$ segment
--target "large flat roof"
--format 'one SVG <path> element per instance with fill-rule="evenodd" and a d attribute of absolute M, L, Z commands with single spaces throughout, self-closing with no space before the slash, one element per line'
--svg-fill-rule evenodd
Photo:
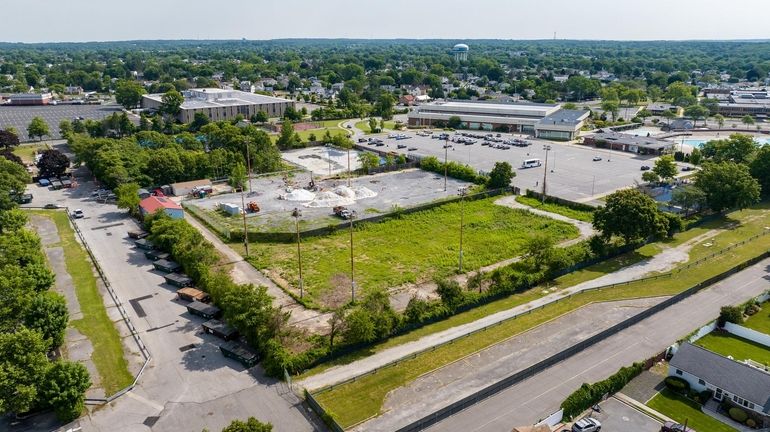
<path fill-rule="evenodd" d="M 579 124 L 588 117 L 590 111 L 561 109 L 545 117 L 538 122 L 538 126 L 544 127 L 550 125 L 564 125 L 575 126 Z"/>
<path fill-rule="evenodd" d="M 423 105 L 424 106 L 438 106 L 455 108 L 459 109 L 480 110 L 499 110 L 506 111 L 510 110 L 523 111 L 535 111 L 540 112 L 558 108 L 558 104 L 525 103 L 517 102 L 497 102 L 473 101 L 467 102 L 463 101 L 451 100 L 452 101 L 438 102 L 433 104 Z"/>
<path fill-rule="evenodd" d="M 677 144 L 672 141 L 651 137 L 642 136 L 627 134 L 616 132 L 601 132 L 587 137 L 599 141 L 631 145 L 646 148 L 650 148 L 671 147 Z"/>
<path fill-rule="evenodd" d="M 265 95 L 234 90 L 214 88 L 200 88 L 198 89 L 192 89 L 182 92 L 185 99 L 181 106 L 182 109 L 190 109 L 211 108 L 228 106 L 255 105 L 274 103 L 283 103 L 292 102 L 291 100 Z M 161 103 L 164 94 L 149 94 L 143 96 Z"/>

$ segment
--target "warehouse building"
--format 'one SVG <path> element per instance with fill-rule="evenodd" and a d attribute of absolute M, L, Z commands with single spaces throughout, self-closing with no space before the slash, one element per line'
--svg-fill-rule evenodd
<path fill-rule="evenodd" d="M 290 100 L 258 94 L 249 93 L 237 90 L 213 88 L 205 88 L 201 89 L 193 89 L 182 92 L 185 99 L 181 106 L 181 110 L 177 118 L 180 122 L 191 123 L 196 113 L 204 113 L 211 121 L 232 120 L 239 114 L 248 119 L 259 111 L 264 111 L 270 117 L 282 117 L 287 108 L 295 106 L 295 102 Z M 158 110 L 162 103 L 163 94 L 149 94 L 142 97 L 142 108 L 149 110 Z"/>
<path fill-rule="evenodd" d="M 7 104 L 17 106 L 35 106 L 46 105 L 50 104 L 53 99 L 52 93 L 23 93 L 21 94 L 13 94 L 8 97 L 9 101 Z"/>
<path fill-rule="evenodd" d="M 408 115 L 408 125 L 413 126 L 447 126 L 451 117 L 459 117 L 461 122 L 460 128 L 465 129 L 495 130 L 499 131 L 525 133 L 548 139 L 567 140 L 575 139 L 589 115 L 589 111 L 563 110 L 560 104 L 551 104 L 489 101 L 456 101 L 452 100 L 421 105 L 414 108 Z"/>

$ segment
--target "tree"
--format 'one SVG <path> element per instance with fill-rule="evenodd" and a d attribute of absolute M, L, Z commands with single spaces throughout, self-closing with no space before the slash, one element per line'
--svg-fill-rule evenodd
<path fill-rule="evenodd" d="M 16 195 L 25 189 L 26 185 L 30 180 L 29 175 L 24 167 L 16 163 L 4 158 L 0 158 L 0 210 L 6 210 L 17 207 L 17 203 L 14 199 Z"/>
<path fill-rule="evenodd" d="M 159 111 L 164 114 L 171 118 L 175 118 L 179 114 L 181 110 L 181 106 L 184 101 L 184 98 L 181 93 L 173 89 L 167 91 L 162 97 L 160 106 Z"/>
<path fill-rule="evenodd" d="M 48 344 L 40 333 L 23 327 L 14 332 L 0 332 L 0 412 L 9 413 L 24 413 L 31 410 L 39 398 L 38 389 L 39 384 L 45 381 L 45 377 L 49 364 L 47 356 Z"/>
<path fill-rule="evenodd" d="M 19 209 L 13 208 L 15 209 L 4 210 L 0 210 L 0 233 L 5 233 L 22 229 L 28 221 L 27 213 Z"/>
<path fill-rule="evenodd" d="M 232 168 L 229 175 L 228 184 L 236 190 L 241 190 L 244 188 L 247 181 L 247 170 L 245 166 L 241 163 L 236 163 Z"/>
<path fill-rule="evenodd" d="M 299 145 L 295 131 L 292 123 L 288 120 L 284 120 L 282 124 L 281 131 L 278 139 L 276 143 L 279 149 L 284 150 L 290 149 L 295 147 Z"/>
<path fill-rule="evenodd" d="M 695 87 L 680 81 L 677 81 L 670 84 L 666 89 L 666 97 L 671 100 L 673 104 L 683 107 L 687 107 L 697 103 L 697 99 L 695 95 L 697 91 Z"/>
<path fill-rule="evenodd" d="M 493 189 L 505 188 L 510 187 L 511 181 L 516 175 L 511 166 L 508 162 L 496 162 L 489 174 L 488 188 Z"/>
<path fill-rule="evenodd" d="M 685 213 L 685 217 L 689 216 L 689 211 L 694 208 L 700 208 L 705 203 L 706 195 L 702 190 L 692 185 L 675 188 L 672 193 L 671 203 L 682 208 Z"/>
<path fill-rule="evenodd" d="M 676 114 L 669 110 L 665 110 L 661 115 L 663 117 L 667 120 L 666 124 L 670 126 L 670 124 L 671 120 L 676 117 Z"/>
<path fill-rule="evenodd" d="M 536 272 L 539 271 L 543 267 L 547 267 L 554 253 L 554 241 L 550 236 L 540 233 L 536 233 L 529 237 L 524 245 L 524 255 L 531 261 L 532 265 Z"/>
<path fill-rule="evenodd" d="M 652 172 L 658 176 L 665 181 L 672 179 L 675 177 L 678 171 L 673 157 L 669 155 L 665 155 L 660 157 L 655 163 Z"/>
<path fill-rule="evenodd" d="M 448 308 L 453 310 L 455 308 L 462 302 L 464 296 L 460 285 L 457 281 L 450 279 L 439 279 L 435 281 L 437 285 L 436 292 L 440 297 L 442 301 Z"/>
<path fill-rule="evenodd" d="M 138 183 L 124 183 L 117 186 L 114 191 L 117 199 L 116 200 L 117 207 L 123 209 L 127 209 L 131 214 L 136 215 L 139 208 L 140 198 L 138 193 L 140 188 Z"/>
<path fill-rule="evenodd" d="M 40 176 L 45 177 L 57 177 L 62 175 L 70 165 L 70 160 L 65 154 L 55 149 L 49 149 L 43 151 L 40 159 L 37 164 Z"/>
<path fill-rule="evenodd" d="M 47 123 L 43 119 L 39 117 L 34 117 L 28 126 L 27 130 L 30 137 L 38 137 L 41 141 L 43 136 L 49 136 L 50 134 L 49 128 Z"/>
<path fill-rule="evenodd" d="M 117 102 L 127 109 L 136 108 L 141 103 L 142 95 L 146 93 L 145 89 L 139 82 L 131 80 L 121 80 L 116 84 L 115 91 L 115 97 Z"/>
<path fill-rule="evenodd" d="M 91 385 L 90 377 L 87 369 L 81 363 L 66 361 L 57 361 L 49 368 L 41 385 L 40 392 L 43 400 L 53 408 L 59 420 L 64 423 L 70 422 L 78 418 L 84 407 L 84 400 L 85 392 Z"/>
<path fill-rule="evenodd" d="M 370 169 L 379 167 L 380 162 L 380 158 L 376 154 L 369 152 L 361 152 L 358 156 L 359 163 L 360 163 L 363 170 L 366 171 Z"/>
<path fill-rule="evenodd" d="M 232 421 L 231 424 L 224 428 L 221 432 L 271 432 L 273 428 L 270 423 L 263 423 L 259 421 L 253 417 L 249 417 L 246 422 L 241 421 L 237 420 Z"/>
<path fill-rule="evenodd" d="M 393 108 L 395 101 L 394 97 L 388 93 L 382 93 L 377 100 L 375 105 L 374 110 L 383 120 L 388 120 L 392 118 L 393 114 Z"/>
<path fill-rule="evenodd" d="M 705 107 L 701 105 L 690 105 L 685 110 L 685 115 L 694 119 L 697 124 L 698 120 L 705 120 L 710 116 L 710 111 Z"/>
<path fill-rule="evenodd" d="M 617 115 L 619 111 L 619 105 L 618 101 L 614 100 L 603 100 L 601 104 L 601 108 L 604 112 L 608 112 L 611 114 L 613 122 L 616 121 Z"/>
<path fill-rule="evenodd" d="M 705 193 L 705 201 L 709 208 L 716 212 L 720 212 L 727 209 L 736 208 L 742 209 L 760 200 L 760 184 L 750 175 L 748 166 L 729 161 L 719 163 L 709 162 L 696 174 L 695 185 Z"/>
<path fill-rule="evenodd" d="M 642 175 L 641 177 L 644 182 L 649 183 L 657 183 L 660 181 L 660 177 L 655 172 L 651 171 L 645 171 Z"/>
<path fill-rule="evenodd" d="M 594 213 L 593 227 L 600 232 L 606 240 L 615 235 L 622 237 L 626 244 L 653 236 L 664 236 L 668 229 L 667 222 L 658 209 L 656 201 L 650 197 L 635 189 L 628 189 L 615 192 L 607 197 L 605 206 L 598 208 Z"/>
<path fill-rule="evenodd" d="M 251 120 L 255 123 L 266 123 L 269 119 L 268 114 L 264 111 L 260 110 L 253 115 Z"/>
<path fill-rule="evenodd" d="M 704 156 L 715 162 L 730 161 L 745 164 L 750 162 L 754 157 L 758 148 L 758 144 L 751 136 L 743 134 L 732 134 L 728 139 L 720 140 L 712 140 L 707 142 L 702 146 L 701 150 Z"/>
<path fill-rule="evenodd" d="M 741 121 L 744 125 L 749 126 L 755 124 L 755 122 L 754 118 L 750 115 L 745 115 L 747 116 L 742 117 Z"/>
<path fill-rule="evenodd" d="M 761 193 L 763 197 L 770 197 L 770 146 L 762 146 L 759 150 L 754 158 L 749 165 L 750 173 L 759 183 L 761 187 Z"/>
<path fill-rule="evenodd" d="M 16 163 L 21 166 L 25 166 L 25 164 L 23 160 L 18 156 L 11 151 L 9 150 L 2 150 L 4 151 L 0 152 L 0 157 L 4 158 L 9 161 Z"/>
<path fill-rule="evenodd" d="M 353 344 L 370 342 L 376 339 L 375 326 L 371 315 L 366 309 L 360 308 L 355 308 L 345 316 L 345 328 L 343 333 L 345 340 L 349 343 Z"/>
<path fill-rule="evenodd" d="M 379 132 L 379 128 L 377 127 L 378 123 L 376 119 L 372 117 L 368 119 L 368 125 L 371 133 L 374 133 Z"/>
<path fill-rule="evenodd" d="M 449 128 L 456 129 L 460 128 L 462 125 L 462 121 L 460 117 L 458 116 L 450 116 L 447 122 L 447 125 Z"/>
<path fill-rule="evenodd" d="M 65 299 L 62 295 L 54 292 L 43 292 L 34 297 L 27 310 L 24 317 L 24 323 L 26 327 L 40 332 L 44 338 L 50 343 L 48 350 L 58 348 L 63 343 L 65 330 L 68 322 L 69 316 Z"/>
<path fill-rule="evenodd" d="M 64 119 L 60 121 L 59 126 L 59 132 L 61 137 L 66 139 L 66 137 L 67 139 L 72 132 L 73 134 L 73 128 L 72 124 L 69 120 L 65 119 Z"/>
<path fill-rule="evenodd" d="M 716 114 L 713 118 L 717 123 L 719 128 L 722 129 L 724 125 L 725 121 L 725 120 L 724 116 L 720 114 Z"/>
<path fill-rule="evenodd" d="M 7 150 L 11 150 L 15 147 L 19 145 L 19 140 L 17 134 L 7 129 L 3 130 L 0 130 L 0 146 L 5 148 Z"/>

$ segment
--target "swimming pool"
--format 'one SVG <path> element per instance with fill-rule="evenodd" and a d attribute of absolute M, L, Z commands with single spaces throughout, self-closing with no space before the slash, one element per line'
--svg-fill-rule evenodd
<path fill-rule="evenodd" d="M 703 146 L 707 142 L 713 140 L 723 139 L 727 139 L 727 136 L 710 136 L 708 137 L 703 137 L 695 138 L 691 137 L 682 139 L 683 138 L 675 137 L 671 139 L 677 143 L 699 148 Z M 770 144 L 770 137 L 764 137 L 754 136 L 753 139 L 761 145 L 766 145 Z"/>

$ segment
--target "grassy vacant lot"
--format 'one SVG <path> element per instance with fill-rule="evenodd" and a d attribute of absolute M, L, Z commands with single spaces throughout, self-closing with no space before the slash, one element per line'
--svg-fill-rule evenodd
<path fill-rule="evenodd" d="M 355 122 L 355 127 L 363 131 L 367 134 L 372 133 L 367 119 L 363 121 Z M 385 121 L 384 128 L 386 130 L 393 130 L 395 127 L 395 121 Z M 379 126 L 379 120 L 378 123 Z"/>
<path fill-rule="evenodd" d="M 362 291 L 425 281 L 437 276 L 447 276 L 457 272 L 459 248 L 460 203 L 450 203 L 431 209 L 413 213 L 376 223 L 362 223 L 354 229 L 355 280 Z M 523 246 L 533 232 L 548 234 L 557 242 L 577 236 L 577 231 L 572 225 L 492 203 L 496 198 L 465 202 L 464 244 L 464 270 L 469 271 L 521 254 Z M 343 230 L 330 235 L 303 239 L 302 245 L 303 277 L 307 293 L 319 304 L 324 296 L 341 284 L 348 293 L 348 285 L 344 282 L 349 276 L 349 231 Z M 293 286 L 297 285 L 297 268 L 296 245 L 292 243 L 263 243 L 252 245 L 252 263 L 260 269 L 265 269 L 274 276 L 286 280 Z"/>
<path fill-rule="evenodd" d="M 718 432 L 735 432 L 736 430 L 729 426 L 709 416 L 701 411 L 699 404 L 684 397 L 676 394 L 664 388 L 664 390 L 651 399 L 646 405 L 682 424 L 687 421 L 687 426 L 697 431 Z"/>
<path fill-rule="evenodd" d="M 562 205 L 554 203 L 546 203 L 544 204 L 538 199 L 526 196 L 517 196 L 516 201 L 522 204 L 541 210 L 562 215 L 574 219 L 591 223 L 593 220 L 593 211 L 578 210 Z"/>
<path fill-rule="evenodd" d="M 731 356 L 737 361 L 742 361 L 748 359 L 770 366 L 770 348 L 761 344 L 724 332 L 713 332 L 696 341 L 696 344 L 724 356 Z"/>
<path fill-rule="evenodd" d="M 770 334 L 770 302 L 767 302 L 761 305 L 763 309 L 757 313 L 745 320 L 745 322 L 741 325 L 766 334 Z"/>
<path fill-rule="evenodd" d="M 100 376 L 101 386 L 108 396 L 127 386 L 134 380 L 128 369 L 120 337 L 116 328 L 107 314 L 103 301 L 96 284 L 96 279 L 89 256 L 78 242 L 65 211 L 34 211 L 34 213 L 48 218 L 55 222 L 61 241 L 57 246 L 61 246 L 64 251 L 67 270 L 72 278 L 79 304 L 83 315 L 82 319 L 71 321 L 70 324 L 89 339 L 93 346 L 92 358 Z"/>
<path fill-rule="evenodd" d="M 339 124 L 346 120 L 324 120 L 326 121 L 315 122 L 320 124 L 319 128 L 300 131 L 297 132 L 303 142 L 308 142 L 311 135 L 315 135 L 316 139 L 318 140 L 322 139 L 328 129 L 331 136 L 340 135 L 346 135 L 349 133 L 346 129 L 339 127 Z M 276 142 L 280 134 L 271 134 L 272 142 Z"/>
<path fill-rule="evenodd" d="M 26 144 L 18 146 L 13 149 L 13 153 L 18 156 L 26 163 L 34 163 L 34 154 L 37 152 L 42 151 L 48 148 L 47 144 L 43 143 L 34 143 L 32 144 Z"/>
<path fill-rule="evenodd" d="M 560 316 L 592 302 L 608 301 L 675 294 L 757 255 L 770 246 L 770 234 L 710 259 L 672 277 L 648 282 L 632 283 L 620 287 L 586 292 L 547 306 L 537 311 L 506 322 L 487 330 L 390 367 L 317 395 L 317 399 L 334 414 L 342 426 L 350 426 L 378 414 L 388 392 L 398 387 L 405 385 L 424 374 Z M 722 248 L 764 229 L 769 218 L 761 208 L 732 213 L 723 223 L 736 224 L 740 219 L 744 223 L 724 232 L 709 240 L 712 246 L 695 245 L 691 254 L 690 262 L 714 252 L 713 243 Z M 488 314 L 530 301 L 540 296 L 540 287 L 526 293 L 513 296 L 470 312 Z M 703 226 L 663 243 L 669 246 L 677 245 L 709 230 L 708 226 Z M 469 317 L 461 314 L 445 322 L 433 324 L 445 328 L 465 322 Z M 642 255 L 655 254 L 654 249 L 661 245 L 648 245 L 638 251 Z M 444 329 L 430 326 L 418 330 L 420 336 Z M 401 337 L 400 343 L 416 339 L 409 334 Z M 388 346 L 376 346 L 370 351 L 378 351 Z M 582 272 L 596 271 L 590 267 Z"/>

